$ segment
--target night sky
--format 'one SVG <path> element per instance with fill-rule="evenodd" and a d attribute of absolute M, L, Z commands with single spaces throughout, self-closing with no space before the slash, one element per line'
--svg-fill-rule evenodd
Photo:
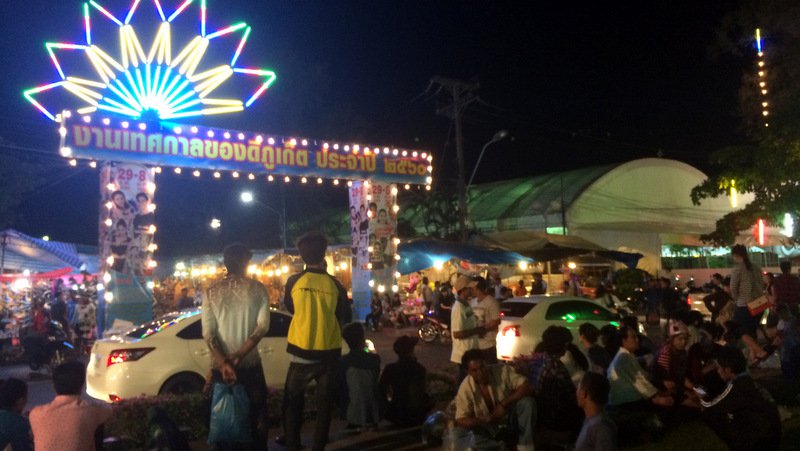
<path fill-rule="evenodd" d="M 422 149 L 433 152 L 437 183 L 446 183 L 456 176 L 454 147 L 449 120 L 434 113 L 448 98 L 425 90 L 432 75 L 479 80 L 481 102 L 470 107 L 465 116 L 465 144 L 469 174 L 481 147 L 499 129 L 508 129 L 512 137 L 491 147 L 475 176 L 478 183 L 658 155 L 681 160 L 707 171 L 709 152 L 740 140 L 737 93 L 742 75 L 751 61 L 715 55 L 715 30 L 723 16 L 737 5 L 733 2 L 332 1 L 280 1 L 208 0 L 210 29 L 244 19 L 254 28 L 241 58 L 250 65 L 275 69 L 279 79 L 246 113 L 186 122 L 285 135 Z M 56 126 L 22 98 L 23 89 L 53 81 L 58 77 L 44 48 L 44 41 L 82 41 L 82 3 L 76 0 L 0 1 L 0 56 L 4 66 L 0 79 L 0 151 L 35 160 L 42 169 L 43 185 L 24 200 L 16 228 L 35 236 L 47 234 L 56 240 L 95 244 L 99 190 L 96 172 L 84 164 L 72 169 L 58 156 Z M 159 177 L 157 194 L 160 251 L 170 254 L 218 250 L 234 238 L 256 247 L 279 247 L 277 219 L 269 210 L 241 206 L 237 198 L 242 189 L 251 189 L 262 202 L 279 208 L 279 188 L 264 181 L 214 181 L 207 172 L 201 180 L 166 173 Z M 322 187 L 293 183 L 285 193 L 290 222 L 329 206 L 346 208 L 346 190 L 327 183 Z M 121 17 L 131 2 L 108 0 L 100 3 Z M 137 16 L 156 15 L 152 1 L 142 0 Z M 180 22 L 173 33 L 197 33 L 196 23 Z M 212 216 L 222 219 L 223 229 L 213 234 L 207 225 Z M 117 40 L 110 39 L 102 46 L 118 52 Z M 146 50 L 151 38 L 139 32 Z M 166 11 L 179 2 L 164 0 Z"/>

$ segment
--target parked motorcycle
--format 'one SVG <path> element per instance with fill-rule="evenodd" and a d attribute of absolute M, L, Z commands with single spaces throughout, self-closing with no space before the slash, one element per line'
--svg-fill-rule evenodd
<path fill-rule="evenodd" d="M 418 329 L 419 338 L 426 343 L 431 343 L 439 339 L 443 341 L 447 341 L 451 339 L 449 311 L 447 311 L 442 314 L 437 315 L 432 309 L 424 317 L 421 324 Z"/>
<path fill-rule="evenodd" d="M 44 366 L 48 366 L 52 369 L 64 362 L 74 359 L 77 355 L 77 351 L 70 341 L 68 333 L 58 321 L 50 321 L 49 326 L 49 331 L 46 336 L 28 331 L 22 339 L 22 343 L 29 366 L 35 372 Z"/>

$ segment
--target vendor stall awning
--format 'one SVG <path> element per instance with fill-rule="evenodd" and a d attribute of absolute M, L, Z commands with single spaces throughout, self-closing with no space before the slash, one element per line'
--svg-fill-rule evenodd
<path fill-rule="evenodd" d="M 402 274 L 407 274 L 426 269 L 448 261 L 453 257 L 474 264 L 516 264 L 520 262 L 532 263 L 531 259 L 516 252 L 491 247 L 457 243 L 431 239 L 417 239 L 400 243 L 398 247 L 398 252 L 401 258 L 397 270 Z"/>
<path fill-rule="evenodd" d="M 6 229 L 0 233 L 0 238 L 5 241 L 5 251 L 4 266 L 6 270 L 18 271 L 29 270 L 33 273 L 51 271 L 63 268 L 67 265 L 75 270 L 79 270 L 84 263 L 78 253 L 76 245 L 68 243 L 53 241 L 47 241 L 32 237 L 13 229 Z"/>
<path fill-rule="evenodd" d="M 515 251 L 525 256 L 532 258 L 537 261 L 545 261 L 561 259 L 587 254 L 592 254 L 620 262 L 631 268 L 635 268 L 642 254 L 610 250 L 577 236 L 569 236 L 549 234 L 543 232 L 523 231 L 506 231 L 483 235 L 474 235 L 471 240 L 472 244 L 487 246 L 494 246 Z"/>

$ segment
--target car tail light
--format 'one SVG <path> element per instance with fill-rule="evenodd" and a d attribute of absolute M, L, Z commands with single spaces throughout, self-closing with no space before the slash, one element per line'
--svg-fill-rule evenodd
<path fill-rule="evenodd" d="M 693 303 L 693 301 L 690 295 L 687 295 L 687 305 L 691 306 Z"/>
<path fill-rule="evenodd" d="M 121 401 L 121 398 L 118 396 L 113 394 L 109 394 L 109 399 L 112 403 L 116 403 Z"/>
<path fill-rule="evenodd" d="M 519 327 L 518 325 L 510 325 L 512 326 L 507 326 L 503 328 L 502 333 L 503 338 L 518 337 L 520 336 Z"/>
<path fill-rule="evenodd" d="M 127 349 L 113 350 L 109 353 L 107 361 L 107 367 L 116 364 L 139 360 L 141 358 L 155 349 L 156 348 L 141 348 Z"/>

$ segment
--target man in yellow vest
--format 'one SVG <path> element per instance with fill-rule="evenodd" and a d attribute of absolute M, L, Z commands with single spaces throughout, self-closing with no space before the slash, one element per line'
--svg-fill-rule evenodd
<path fill-rule="evenodd" d="M 326 272 L 324 258 L 328 243 L 324 235 L 318 232 L 309 232 L 298 240 L 297 247 L 306 267 L 302 272 L 291 276 L 286 282 L 284 303 L 288 311 L 294 315 L 289 328 L 287 351 L 290 355 L 291 361 L 285 385 L 285 395 L 286 399 L 284 416 L 287 450 L 294 451 L 301 449 L 300 430 L 302 425 L 304 393 L 310 381 L 316 381 L 316 399 L 317 415 L 312 450 L 324 450 L 327 442 L 331 416 L 333 381 L 337 364 L 341 354 L 341 327 L 352 319 L 346 290 L 340 282 Z"/>

